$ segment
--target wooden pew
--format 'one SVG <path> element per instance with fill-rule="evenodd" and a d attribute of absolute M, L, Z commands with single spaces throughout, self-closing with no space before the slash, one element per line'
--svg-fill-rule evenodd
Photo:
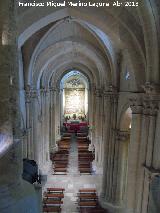
<path fill-rule="evenodd" d="M 63 201 L 59 200 L 47 199 L 45 200 L 43 200 L 44 207 L 45 206 L 49 206 L 47 205 L 51 206 L 52 204 L 52 206 L 57 205 L 59 205 L 63 204 Z"/>
<path fill-rule="evenodd" d="M 61 207 L 59 206 L 47 207 L 49 206 L 46 207 L 45 205 L 43 208 L 43 212 L 61 212 Z"/>
<path fill-rule="evenodd" d="M 93 207 L 97 206 L 98 202 L 97 204 L 97 201 L 81 201 L 77 204 L 81 207 L 88 207 L 88 206 L 90 207 L 93 206 L 91 207 L 95 206 Z"/>
<path fill-rule="evenodd" d="M 92 173 L 92 169 L 90 168 L 86 168 L 82 167 L 84 168 L 79 168 L 80 173 L 87 173 L 91 174 Z"/>
<path fill-rule="evenodd" d="M 44 197 L 48 199 L 49 198 L 62 198 L 60 199 L 64 198 L 64 194 L 60 193 L 46 193 L 45 192 Z"/>
<path fill-rule="evenodd" d="M 56 156 L 54 159 L 54 161 L 67 161 L 68 159 L 68 157 L 64 156 Z"/>
<path fill-rule="evenodd" d="M 84 199 L 87 200 L 85 199 L 89 200 L 94 199 L 92 200 L 97 200 L 98 198 L 96 193 L 81 193 L 77 195 L 79 196 L 78 197 L 81 199 Z"/>
<path fill-rule="evenodd" d="M 60 161 L 62 160 L 55 160 L 53 163 L 53 165 L 58 164 L 56 163 L 61 164 L 68 164 L 68 160 Z"/>
<path fill-rule="evenodd" d="M 67 168 L 67 164 L 63 164 L 55 163 L 54 165 L 54 169 L 57 168 Z"/>
<path fill-rule="evenodd" d="M 65 173 L 67 173 L 67 168 L 55 168 L 54 171 L 54 173 L 60 172 Z"/>
<path fill-rule="evenodd" d="M 82 189 L 79 189 L 79 193 L 96 193 L 96 189 L 92 188 L 86 188 Z"/>
<path fill-rule="evenodd" d="M 47 190 L 50 194 L 52 192 L 53 193 L 58 192 L 62 193 L 66 190 L 63 188 L 57 188 L 49 187 L 51 188 L 47 188 Z"/>

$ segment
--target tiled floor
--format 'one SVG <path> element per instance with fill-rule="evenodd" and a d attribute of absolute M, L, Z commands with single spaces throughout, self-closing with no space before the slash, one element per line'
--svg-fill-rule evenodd
<path fill-rule="evenodd" d="M 62 213 L 74 213 L 78 212 L 77 207 L 76 201 L 77 199 L 77 193 L 80 187 L 81 188 L 96 188 L 98 193 L 99 194 L 100 194 L 102 179 L 102 173 L 100 168 L 99 167 L 98 172 L 94 171 L 93 175 L 80 175 L 79 171 L 78 170 L 78 158 L 77 147 L 76 142 L 74 137 L 73 137 L 70 151 L 69 160 L 69 166 L 67 175 L 52 175 L 53 171 L 52 170 L 48 176 L 47 184 L 46 182 L 45 188 L 50 187 L 63 187 L 65 188 L 64 199 L 63 198 L 64 203 L 62 206 Z M 94 169 L 96 169 L 95 166 Z"/>

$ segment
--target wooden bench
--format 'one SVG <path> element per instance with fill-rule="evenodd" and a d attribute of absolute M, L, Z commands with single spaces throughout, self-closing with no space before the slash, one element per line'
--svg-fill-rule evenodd
<path fill-rule="evenodd" d="M 81 174 L 92 174 L 92 172 L 91 168 L 79 168 L 80 175 Z"/>
<path fill-rule="evenodd" d="M 78 163 L 83 163 L 81 164 L 86 163 L 90 163 L 90 165 L 93 160 L 91 159 L 80 158 L 82 159 L 78 159 Z"/>
<path fill-rule="evenodd" d="M 85 150 L 84 151 L 88 150 L 88 146 L 78 146 L 78 150 L 83 150 L 81 151 Z"/>
<path fill-rule="evenodd" d="M 61 161 L 57 160 L 55 160 L 54 162 L 53 160 L 53 165 L 58 164 L 56 163 L 61 164 L 68 164 L 68 160 Z"/>
<path fill-rule="evenodd" d="M 52 188 L 47 188 L 47 191 L 50 192 L 60 192 L 62 193 L 66 190 L 63 188 L 54 188 L 50 187 Z"/>
<path fill-rule="evenodd" d="M 86 188 L 82 189 L 79 189 L 79 193 L 96 193 L 96 189 L 92 188 Z"/>
<path fill-rule="evenodd" d="M 82 151 L 84 150 L 80 151 L 79 150 L 78 154 L 87 153 L 92 153 L 93 155 L 93 152 L 88 150 L 86 150 Z"/>
<path fill-rule="evenodd" d="M 62 140 L 66 140 L 70 141 L 71 140 L 71 136 L 64 136 L 60 139 Z"/>
<path fill-rule="evenodd" d="M 59 205 L 63 204 L 63 201 L 59 200 L 57 200 L 47 199 L 43 201 L 44 206 L 48 205 L 52 206 L 50 205 Z"/>
<path fill-rule="evenodd" d="M 67 172 L 67 168 L 54 168 L 54 172 L 57 173 L 58 172 L 62 172 L 66 173 Z"/>
<path fill-rule="evenodd" d="M 68 157 L 62 156 L 63 157 L 57 156 L 54 158 L 54 161 L 67 161 L 68 159 Z"/>
<path fill-rule="evenodd" d="M 92 168 L 90 164 L 79 164 L 78 167 L 81 168 Z"/>
<path fill-rule="evenodd" d="M 61 207 L 60 206 L 48 207 L 44 206 L 43 208 L 43 212 L 61 212 Z"/>
<path fill-rule="evenodd" d="M 78 159 L 89 159 L 93 160 L 94 159 L 93 156 L 78 156 Z"/>
<path fill-rule="evenodd" d="M 97 206 L 98 202 L 97 204 L 97 201 L 80 201 L 79 203 L 78 201 L 78 204 L 80 207 L 85 206 L 83 207 L 92 206 Z"/>
<path fill-rule="evenodd" d="M 81 193 L 77 196 L 81 199 L 91 199 L 95 200 L 98 199 L 97 195 L 94 193 Z"/>
<path fill-rule="evenodd" d="M 78 153 L 78 156 L 90 156 L 94 157 L 94 155 L 93 154 L 89 152 L 90 153 L 86 152 L 85 152 Z"/>
<path fill-rule="evenodd" d="M 62 193 L 46 193 L 45 192 L 44 197 L 48 199 L 49 198 L 64 198 L 64 194 Z"/>
<path fill-rule="evenodd" d="M 57 168 L 67 168 L 67 164 L 56 164 L 58 163 L 54 164 L 54 169 Z"/>

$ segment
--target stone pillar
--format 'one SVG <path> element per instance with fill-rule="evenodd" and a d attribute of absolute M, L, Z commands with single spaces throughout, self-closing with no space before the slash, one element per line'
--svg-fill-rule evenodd
<path fill-rule="evenodd" d="M 104 116 L 105 120 L 104 118 L 103 131 L 104 148 L 104 152 L 103 169 L 103 175 L 102 186 L 102 190 L 101 195 L 102 199 L 104 199 L 106 195 L 107 181 L 107 175 L 108 171 L 106 170 L 108 169 L 107 166 L 109 146 L 110 130 L 110 126 L 109 126 L 111 119 L 111 97 L 107 92 L 105 93 L 104 94 Z"/>
<path fill-rule="evenodd" d="M 103 168 L 103 179 L 102 186 L 101 201 L 103 206 L 108 208 L 109 203 L 113 203 L 112 196 L 112 187 L 113 175 L 114 169 L 113 171 L 114 158 L 114 154 L 116 135 L 116 131 L 117 109 L 117 99 L 118 97 L 117 92 L 115 88 L 111 86 L 108 91 L 107 90 L 104 94 L 104 116 L 105 120 L 103 122 L 103 135 L 104 145 L 103 149 L 104 153 Z"/>
<path fill-rule="evenodd" d="M 144 167 L 150 170 L 157 170 L 155 169 L 154 168 L 154 160 L 153 162 L 154 156 L 155 136 L 156 131 L 157 113 L 159 109 L 160 96 L 159 95 L 159 88 L 155 87 L 155 85 L 147 84 L 144 87 L 145 92 L 146 92 L 143 98 L 144 108 L 145 109 L 147 109 L 147 116 L 149 121 L 148 130 L 147 128 L 148 136 L 146 141 L 145 158 L 143 162 Z M 142 183 L 142 196 L 141 201 L 142 199 L 141 208 L 138 208 L 138 213 L 140 212 L 143 213 L 147 212 L 148 208 L 148 203 L 150 191 L 150 180 L 148 177 L 148 172 L 145 168 L 144 175 L 144 179 Z"/>
<path fill-rule="evenodd" d="M 108 163 L 109 167 L 108 181 L 107 194 L 107 198 L 109 202 L 114 203 L 114 198 L 112 192 L 113 183 L 114 171 L 114 163 L 116 160 L 117 155 L 116 157 L 115 155 L 116 143 L 117 125 L 117 115 L 118 97 L 116 93 L 115 94 L 111 96 L 112 110 L 111 125 L 110 132 L 110 136 L 109 153 Z"/>
<path fill-rule="evenodd" d="M 95 99 L 94 94 L 95 88 L 94 85 L 90 86 L 89 94 L 88 96 L 89 100 L 88 107 L 89 110 L 88 111 L 89 115 L 88 116 L 90 129 L 89 127 L 89 137 L 91 140 L 91 145 L 89 145 L 93 148 L 94 148 L 94 144 L 95 140 L 94 142 L 95 134 L 95 127 L 94 129 L 95 123 Z"/>
<path fill-rule="evenodd" d="M 49 153 L 49 92 L 46 88 L 43 93 L 43 106 L 42 104 L 43 110 L 43 120 L 42 124 L 43 128 L 43 135 L 44 133 L 43 140 L 43 151 L 42 149 L 43 153 L 43 173 L 46 174 L 48 173 L 48 169 L 49 170 L 51 165 Z"/>
<path fill-rule="evenodd" d="M 56 118 L 55 122 L 56 126 L 55 124 L 56 130 L 55 128 L 56 134 L 56 141 L 58 141 L 59 140 L 61 136 L 60 135 L 60 90 L 58 87 L 56 90 L 56 98 L 55 107 L 56 111 L 55 118 Z"/>
<path fill-rule="evenodd" d="M 128 159 L 128 149 L 130 137 L 130 131 L 125 131 L 117 130 L 116 144 L 115 151 L 114 167 L 113 186 L 113 190 L 112 192 L 113 200 L 116 206 L 119 206 L 119 208 L 123 208 L 123 207 L 126 197 L 125 198 L 126 192 L 126 185 L 127 175 L 128 163 L 127 165 Z"/>
<path fill-rule="evenodd" d="M 32 97 L 33 107 L 32 111 L 33 115 L 32 116 L 34 117 L 33 124 L 33 134 L 34 150 L 34 160 L 37 162 L 38 166 L 41 166 L 42 162 L 42 158 L 41 154 L 42 148 L 41 128 L 42 118 L 42 114 L 38 95 L 38 91 L 36 90 L 32 90 Z"/>
<path fill-rule="evenodd" d="M 102 137 L 101 130 L 102 126 L 100 125 L 102 125 L 101 116 L 101 112 L 100 112 L 102 104 L 102 90 L 98 89 L 96 89 L 95 94 L 96 111 L 95 114 L 95 127 L 96 125 L 95 130 L 95 162 L 99 167 L 101 164 L 101 152 L 102 140 L 101 135 Z"/>
<path fill-rule="evenodd" d="M 26 140 L 27 138 L 26 144 L 27 158 L 32 159 L 34 158 L 33 149 L 32 131 L 32 121 L 33 117 L 32 110 L 33 109 L 32 106 L 32 97 L 31 92 L 32 94 L 30 86 L 27 86 L 25 92 L 25 96 L 26 112 Z"/>
<path fill-rule="evenodd" d="M 128 166 L 127 185 L 126 200 L 127 212 L 134 213 L 135 207 L 136 195 L 137 197 L 136 190 L 137 173 L 137 169 L 139 158 L 139 153 L 141 137 L 141 132 L 142 112 L 142 106 L 141 97 L 137 95 L 137 97 L 131 99 L 130 102 L 130 106 L 132 110 L 132 117 L 131 132 L 129 149 L 128 158 Z"/>
<path fill-rule="evenodd" d="M 55 131 L 55 109 L 56 99 L 55 90 L 54 88 L 50 88 L 50 125 L 51 123 L 50 132 L 50 150 L 51 152 L 55 152 L 56 148 L 56 144 Z"/>

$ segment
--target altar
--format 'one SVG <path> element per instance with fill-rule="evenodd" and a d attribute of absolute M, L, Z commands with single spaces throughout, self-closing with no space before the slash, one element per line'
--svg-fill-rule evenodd
<path fill-rule="evenodd" d="M 87 130 L 88 126 L 88 122 L 84 121 L 84 122 L 76 120 L 72 120 L 74 121 L 64 122 L 63 124 L 68 132 L 82 132 Z"/>

